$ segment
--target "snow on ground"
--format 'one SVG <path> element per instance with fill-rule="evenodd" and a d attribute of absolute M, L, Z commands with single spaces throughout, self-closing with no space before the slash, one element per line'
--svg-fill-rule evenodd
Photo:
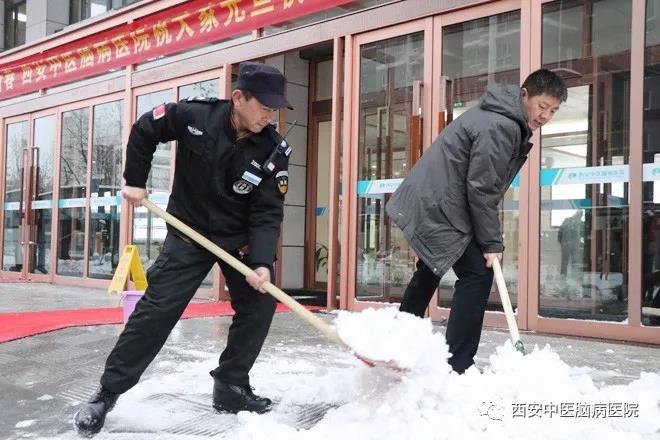
<path fill-rule="evenodd" d="M 212 422 L 235 426 L 228 432 L 211 436 L 192 436 L 163 431 L 201 414 L 200 406 L 210 405 L 211 381 L 207 373 L 217 364 L 217 353 L 187 350 L 181 356 L 186 362 L 161 362 L 156 365 L 156 373 L 121 397 L 115 409 L 108 417 L 105 430 L 95 438 L 117 440 L 140 439 L 181 439 L 222 438 L 243 440 L 352 439 L 532 439 L 536 440 L 559 439 L 660 439 L 660 375 L 642 372 L 640 378 L 625 386 L 595 386 L 588 367 L 568 367 L 550 347 L 536 348 L 523 357 L 508 343 L 498 348 L 482 371 L 472 368 L 463 375 L 454 374 L 445 361 L 449 355 L 442 333 L 434 333 L 430 322 L 399 313 L 393 308 L 359 313 L 340 312 L 335 322 L 339 336 L 363 356 L 395 362 L 406 370 L 402 373 L 383 368 L 368 368 L 349 353 L 328 345 L 288 347 L 281 343 L 260 357 L 251 374 L 255 392 L 275 399 L 278 405 L 269 414 L 208 415 Z M 295 413 L 306 406 L 324 404 L 331 408 L 320 421 L 307 429 L 295 429 Z M 174 402 L 160 396 L 175 395 L 183 398 Z M 76 435 L 69 433 L 57 438 L 74 439 Z"/>

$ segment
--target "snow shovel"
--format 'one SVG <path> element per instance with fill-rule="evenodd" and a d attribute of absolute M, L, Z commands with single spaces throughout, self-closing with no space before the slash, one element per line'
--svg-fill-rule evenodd
<path fill-rule="evenodd" d="M 525 355 L 525 350 L 522 342 L 520 338 L 519 332 L 510 300 L 510 297 L 505 282 L 502 270 L 498 258 L 495 258 L 492 265 L 497 286 L 502 305 L 504 310 L 512 341 L 516 350 Z"/>
<path fill-rule="evenodd" d="M 337 334 L 330 326 L 283 291 L 270 282 L 266 282 L 262 287 L 271 295 L 326 336 L 330 340 L 343 349 L 350 351 L 359 359 L 367 365 L 371 367 L 378 366 L 384 366 L 391 369 L 400 370 L 397 366 L 389 362 L 371 360 L 356 353 L 343 341 L 339 338 Z M 247 276 L 253 270 L 198 232 L 188 226 L 172 215 L 168 213 L 146 198 L 142 200 L 142 205 L 155 215 L 159 217 L 216 256 L 221 259 L 242 274 Z"/>

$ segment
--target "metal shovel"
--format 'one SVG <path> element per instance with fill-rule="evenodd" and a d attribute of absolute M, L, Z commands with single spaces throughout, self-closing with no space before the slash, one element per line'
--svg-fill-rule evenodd
<path fill-rule="evenodd" d="M 525 350 L 522 342 L 519 333 L 515 317 L 501 267 L 499 259 L 495 258 L 492 265 L 497 286 L 501 301 L 505 314 L 511 337 L 513 345 L 518 352 L 525 354 Z"/>
<path fill-rule="evenodd" d="M 391 369 L 398 370 L 399 368 L 390 362 L 376 361 L 360 356 L 338 337 L 337 333 L 326 323 L 272 283 L 266 282 L 262 287 L 272 296 L 325 335 L 329 339 L 343 349 L 351 351 L 359 359 L 366 364 L 371 367 L 378 365 L 384 366 Z M 188 226 L 172 215 L 162 209 L 146 198 L 142 200 L 142 205 L 155 215 L 159 217 L 197 243 L 204 248 L 224 261 L 242 274 L 246 276 L 253 271 L 247 266 L 198 232 Z"/>

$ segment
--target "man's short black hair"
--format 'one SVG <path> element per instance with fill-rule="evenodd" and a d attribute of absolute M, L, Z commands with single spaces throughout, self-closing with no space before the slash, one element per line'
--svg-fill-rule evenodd
<path fill-rule="evenodd" d="M 245 97 L 246 101 L 248 101 L 254 97 L 254 95 L 248 91 L 244 90 L 240 89 L 242 90 L 240 90 L 244 97 Z"/>
<path fill-rule="evenodd" d="M 522 87 L 526 89 L 529 97 L 545 94 L 556 98 L 561 102 L 565 102 L 567 99 L 567 88 L 562 78 L 555 73 L 547 69 L 540 69 L 531 73 L 525 80 Z"/>

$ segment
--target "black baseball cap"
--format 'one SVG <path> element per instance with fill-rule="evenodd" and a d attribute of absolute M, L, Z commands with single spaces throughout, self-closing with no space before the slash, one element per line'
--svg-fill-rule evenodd
<path fill-rule="evenodd" d="M 283 74 L 276 68 L 265 64 L 253 62 L 242 62 L 239 66 L 239 71 L 236 89 L 251 93 L 261 104 L 274 109 L 285 108 L 294 109 L 286 98 L 285 94 L 286 84 L 286 80 Z"/>

